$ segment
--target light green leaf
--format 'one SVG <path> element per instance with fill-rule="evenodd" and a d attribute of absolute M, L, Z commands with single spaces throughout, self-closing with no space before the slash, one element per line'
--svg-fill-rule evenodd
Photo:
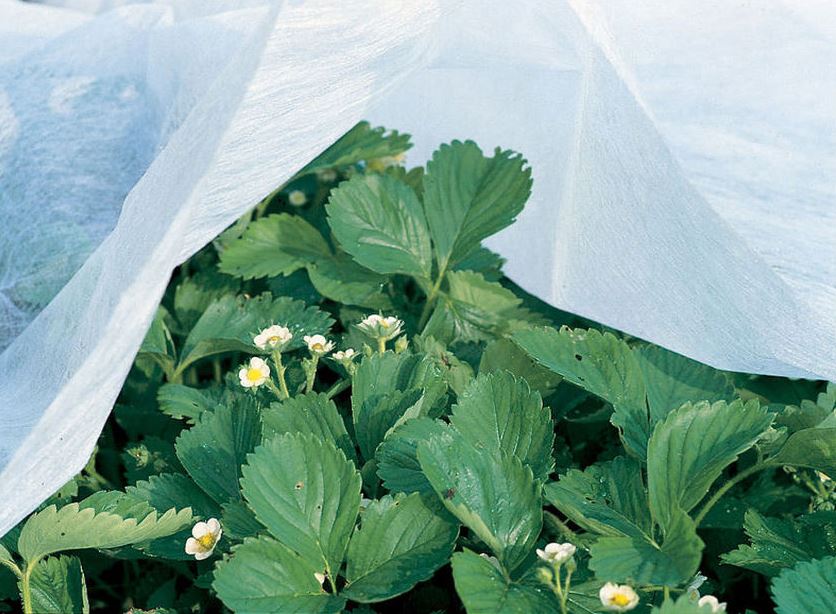
<path fill-rule="evenodd" d="M 669 414 L 665 421 L 657 423 L 648 445 L 648 486 L 650 507 L 656 520 L 665 527 L 671 511 L 678 509 L 688 512 L 699 503 L 725 468 L 737 459 L 738 455 L 750 448 L 770 426 L 773 418 L 755 399 L 746 403 L 738 400 L 731 403 L 726 402 L 687 404 Z"/>
<path fill-rule="evenodd" d="M 271 404 L 270 408 L 262 412 L 265 441 L 283 433 L 296 433 L 311 434 L 323 441 L 330 441 L 345 454 L 347 458 L 353 461 L 357 460 L 354 444 L 347 432 L 344 421 L 340 415 L 334 402 L 324 394 L 311 392 L 288 399 L 284 402 Z"/>
<path fill-rule="evenodd" d="M 256 449 L 243 468 L 242 489 L 244 496 L 260 522 L 281 542 L 301 555 L 305 560 L 336 574 L 340 567 L 359 510 L 361 478 L 354 466 L 332 443 L 320 441 L 312 436 L 297 433 L 275 437 Z"/>
<path fill-rule="evenodd" d="M 392 431 L 378 447 L 375 453 L 378 475 L 388 490 L 395 492 L 432 492 L 432 487 L 425 477 L 417 457 L 417 447 L 419 442 L 445 430 L 443 423 L 426 418 L 417 418 L 406 422 Z"/>
<path fill-rule="evenodd" d="M 571 520 L 588 531 L 601 535 L 618 536 L 645 536 L 651 533 L 652 525 L 639 463 L 634 458 L 618 457 L 611 461 L 590 466 L 583 471 L 571 469 L 556 482 L 545 485 L 544 494 L 547 500 Z"/>
<path fill-rule="evenodd" d="M 675 600 L 668 599 L 659 606 L 654 606 L 651 611 L 651 614 L 712 614 L 713 610 L 710 604 L 699 606 L 696 599 L 689 594 L 685 593 Z"/>
<path fill-rule="evenodd" d="M 433 155 L 424 178 L 424 201 L 427 219 L 431 231 L 437 257 L 442 269 L 463 259 L 480 246 L 481 241 L 510 225 L 522 210 L 531 190 L 531 173 L 522 157 L 509 151 L 496 150 L 493 158 L 486 158 L 475 143 L 455 141 L 448 145 L 442 145 Z"/>
<path fill-rule="evenodd" d="M 663 420 L 669 412 L 690 401 L 709 401 L 732 400 L 735 391 L 730 378 L 726 373 L 657 346 L 647 345 L 639 347 L 635 352 L 644 378 L 650 412 L 652 421 Z"/>
<path fill-rule="evenodd" d="M 663 542 L 659 544 L 648 536 L 607 536 L 599 538 L 591 547 L 589 566 L 599 579 L 608 581 L 675 586 L 689 580 L 697 570 L 702 557 L 703 542 L 697 535 L 693 520 L 685 513 L 674 510 L 670 514 Z"/>
<path fill-rule="evenodd" d="M 346 586 L 341 593 L 355 602 L 370 603 L 392 598 L 413 588 L 418 582 L 426 580 L 450 558 L 458 533 L 458 525 L 450 521 L 442 510 L 437 511 L 417 493 L 409 495 L 386 496 L 369 504 L 362 514 L 361 525 L 356 528 L 350 542 L 347 555 Z"/>
<path fill-rule="evenodd" d="M 248 538 L 240 545 L 234 548 L 232 557 L 217 564 L 214 574 L 213 587 L 224 604 L 233 611 L 251 614 L 284 612 L 325 613 L 336 613 L 342 611 L 346 600 L 325 592 L 313 574 L 324 572 L 303 556 L 267 536 L 257 538 Z"/>
<path fill-rule="evenodd" d="M 140 544 L 175 533 L 182 528 L 191 524 L 192 516 L 189 510 L 176 511 L 172 509 L 161 515 L 152 510 L 140 520 L 132 517 L 125 518 L 110 512 L 97 512 L 91 507 L 85 507 L 83 503 L 70 503 L 58 509 L 53 505 L 29 517 L 22 530 L 18 542 L 18 550 L 25 559 L 31 562 L 50 554 L 61 551 L 91 548 L 108 549 L 133 544 Z"/>
<path fill-rule="evenodd" d="M 836 511 L 822 511 L 790 519 L 763 517 L 754 510 L 748 510 L 745 515 L 744 528 L 751 541 L 751 545 L 741 545 L 737 549 L 722 556 L 724 563 L 746 568 L 768 576 L 777 575 L 783 569 L 790 568 L 799 562 L 836 555 Z"/>
<path fill-rule="evenodd" d="M 449 429 L 446 433 L 434 436 L 418 444 L 418 458 L 425 475 L 448 510 L 487 544 L 506 568 L 513 572 L 531 552 L 542 527 L 541 485 L 535 479 L 530 469 L 513 456 L 503 453 L 496 455 L 475 448 L 454 431 Z"/>
<path fill-rule="evenodd" d="M 506 370 L 486 375 L 481 375 L 468 385 L 454 407 L 450 421 L 462 437 L 477 448 L 495 452 L 501 451 L 516 457 L 531 468 L 536 478 L 544 482 L 555 466 L 552 454 L 554 439 L 554 427 L 549 409 L 544 408 L 540 394 L 531 390 L 525 380 L 517 378 Z"/>
<path fill-rule="evenodd" d="M 160 411 L 176 419 L 188 419 L 193 424 L 203 411 L 214 408 L 218 403 L 215 396 L 221 396 L 203 389 L 199 389 L 175 383 L 165 383 L 159 389 L 157 395 Z"/>
<path fill-rule="evenodd" d="M 253 402 L 240 402 L 233 406 L 220 406 L 215 411 L 203 413 L 195 426 L 181 432 L 175 443 L 176 453 L 183 466 L 195 482 L 219 504 L 230 500 L 237 500 L 241 497 L 238 485 L 240 466 L 262 438 L 262 427 L 258 410 Z"/>
<path fill-rule="evenodd" d="M 227 295 L 213 302 L 200 318 L 184 342 L 180 363 L 177 368 L 180 373 L 189 365 L 202 358 L 223 352 L 236 351 L 251 353 L 261 353 L 253 345 L 253 337 L 262 329 L 274 323 L 289 327 L 294 335 L 288 347 L 294 349 L 304 346 L 303 336 L 320 333 L 327 333 L 334 321 L 326 314 L 314 307 L 308 307 L 302 302 L 283 297 L 273 300 L 269 292 L 253 298 L 241 296 Z"/>
<path fill-rule="evenodd" d="M 836 556 L 812 561 L 799 563 L 791 569 L 785 570 L 776 578 L 772 582 L 771 590 L 776 607 L 777 614 L 807 614 L 832 612 L 836 593 Z"/>
<path fill-rule="evenodd" d="M 400 181 L 384 175 L 357 175 L 334 190 L 326 208 L 333 233 L 345 251 L 364 267 L 383 274 L 401 273 L 429 281 L 432 271 L 432 258 L 430 240 L 420 201 L 410 187 Z"/>
<path fill-rule="evenodd" d="M 611 403 L 615 410 L 611 419 L 612 423 L 620 429 L 625 447 L 640 459 L 645 459 L 650 426 L 643 375 L 639 362 L 628 345 L 611 334 L 591 330 L 574 330 L 564 327 L 559 331 L 549 328 L 538 328 L 519 331 L 513 334 L 513 340 L 535 360 L 574 384 Z"/>
<path fill-rule="evenodd" d="M 282 213 L 267 216 L 250 223 L 247 229 L 239 239 L 232 241 L 220 255 L 219 269 L 224 273 L 248 279 L 270 276 L 288 275 L 301 268 L 331 257 L 331 252 L 325 240 L 319 232 L 301 216 Z"/>
<path fill-rule="evenodd" d="M 357 124 L 321 154 L 306 166 L 297 176 L 305 175 L 320 169 L 356 164 L 363 161 L 386 157 L 393 157 L 411 148 L 410 136 L 393 130 L 388 132 L 382 127 L 372 128 L 368 122 L 362 121 Z"/>
<path fill-rule="evenodd" d="M 44 614 L 82 613 L 87 614 L 89 610 L 89 606 L 83 572 L 80 561 L 76 557 L 61 556 L 41 559 L 32 570 L 30 577 L 31 603 L 32 611 Z"/>
<path fill-rule="evenodd" d="M 512 292 L 496 282 L 487 281 L 481 274 L 470 271 L 450 271 L 447 275 L 449 289 L 440 297 L 435 309 L 423 333 L 448 342 L 456 340 L 465 341 L 475 341 L 490 340 L 511 330 L 524 326 L 528 314 L 520 308 L 523 301 Z"/>
<path fill-rule="evenodd" d="M 452 561 L 453 574 L 456 591 L 464 604 L 467 612 L 473 614 L 531 614 L 537 612 L 559 612 L 559 606 L 553 595 L 544 584 L 532 580 L 516 582 L 508 581 L 501 572 L 487 559 L 468 550 L 453 554 Z"/>
<path fill-rule="evenodd" d="M 533 389 L 538 391 L 542 396 L 546 396 L 553 392 L 562 380 L 560 376 L 536 362 L 517 345 L 508 339 L 502 338 L 489 342 L 482 354 L 478 370 L 480 374 L 503 370 L 509 371 L 518 377 L 524 378 Z"/>
<path fill-rule="evenodd" d="M 174 297 L 174 312 L 179 326 L 176 332 L 180 334 L 186 334 L 194 325 L 212 301 L 216 300 L 227 294 L 239 292 L 241 284 L 239 280 L 212 270 L 204 270 L 184 279 L 176 286 Z"/>
<path fill-rule="evenodd" d="M 836 427 L 824 428 L 820 426 L 798 431 L 792 434 L 777 453 L 769 459 L 771 463 L 816 469 L 830 476 L 836 476 Z"/>
<path fill-rule="evenodd" d="M 157 362 L 163 370 L 167 373 L 171 371 L 176 360 L 176 353 L 171 334 L 165 320 L 170 316 L 164 307 L 160 306 L 157 311 L 148 331 L 139 350 L 138 355 L 145 355 Z"/>
<path fill-rule="evenodd" d="M 365 307 L 377 310 L 392 310 L 392 301 L 386 293 L 386 287 L 389 282 L 389 277 L 378 274 L 359 265 L 344 253 L 340 252 L 332 258 L 323 259 L 308 267 L 308 272 L 311 282 L 318 292 L 327 298 L 340 303 Z"/>

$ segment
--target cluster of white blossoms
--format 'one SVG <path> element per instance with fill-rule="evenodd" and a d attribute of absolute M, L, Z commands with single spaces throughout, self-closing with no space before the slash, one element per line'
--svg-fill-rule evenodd
<path fill-rule="evenodd" d="M 701 607 L 706 605 L 710 605 L 712 613 L 725 612 L 727 605 L 725 602 L 719 602 L 718 598 L 712 595 L 705 595 L 698 600 L 698 605 Z"/>
<path fill-rule="evenodd" d="M 542 560 L 553 565 L 561 565 L 567 562 L 573 557 L 576 551 L 576 547 L 570 543 L 564 543 L 560 544 L 554 543 L 549 543 L 542 549 L 537 549 L 535 554 Z"/>
<path fill-rule="evenodd" d="M 270 368 L 262 358 L 258 357 L 252 357 L 247 366 L 243 366 L 238 372 L 240 383 L 244 388 L 256 388 L 266 383 L 270 376 Z"/>
<path fill-rule="evenodd" d="M 260 349 L 264 350 L 268 349 L 280 351 L 289 344 L 293 337 L 292 333 L 288 327 L 277 325 L 272 325 L 258 333 L 254 338 L 254 345 Z"/>
<path fill-rule="evenodd" d="M 617 612 L 625 612 L 633 609 L 639 604 L 639 597 L 635 590 L 629 585 L 619 585 L 608 581 L 599 591 L 599 598 L 605 610 Z"/>
<path fill-rule="evenodd" d="M 197 561 L 203 560 L 211 556 L 222 535 L 222 529 L 219 522 L 216 518 L 211 518 L 205 522 L 197 522 L 192 529 L 192 536 L 188 538 L 185 544 L 185 552 L 193 556 Z"/>
<path fill-rule="evenodd" d="M 346 350 L 341 350 L 333 353 L 332 358 L 339 362 L 344 362 L 353 360 L 357 354 L 355 350 L 351 348 L 347 348 Z"/>
<path fill-rule="evenodd" d="M 319 357 L 324 356 L 332 351 L 335 346 L 334 342 L 327 340 L 322 334 L 315 334 L 317 335 L 304 336 L 303 338 L 311 354 Z"/>
<path fill-rule="evenodd" d="M 377 339 L 390 340 L 401 334 L 403 329 L 403 321 L 393 316 L 385 317 L 379 314 L 371 314 L 362 320 L 358 326 L 361 331 L 366 334 Z"/>

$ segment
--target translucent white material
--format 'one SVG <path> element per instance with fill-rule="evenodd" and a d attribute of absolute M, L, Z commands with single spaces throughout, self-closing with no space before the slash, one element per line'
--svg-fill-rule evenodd
<path fill-rule="evenodd" d="M 0 0 L 0 346 L 0 471 L 0 535 L 78 471 L 87 460 L 174 268 L 361 118 L 411 132 L 416 143 L 409 160 L 421 164 L 440 141 L 472 137 L 486 149 L 499 145 L 524 152 L 534 168 L 535 191 L 520 221 L 490 243 L 507 258 L 510 277 L 547 301 L 726 369 L 836 379 L 836 210 L 834 205 L 836 56 L 836 11 L 823 1 L 799 3 L 763 0 L 752 6 L 718 0 L 653 2 L 632 0 L 511 2 L 403 0 L 399 2 L 297 1 L 283 3 L 188 0 L 113 7 L 119 0 L 69 0 L 60 7 Z"/>

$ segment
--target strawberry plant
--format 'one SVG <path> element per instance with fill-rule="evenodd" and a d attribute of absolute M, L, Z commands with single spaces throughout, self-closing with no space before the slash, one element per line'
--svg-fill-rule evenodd
<path fill-rule="evenodd" d="M 471 141 L 440 146 L 424 167 L 403 166 L 409 138 L 361 123 L 176 271 L 89 466 L 0 541 L 0 596 L 6 609 L 33 612 L 445 612 L 500 613 L 624 611 L 690 614 L 726 611 L 831 612 L 836 583 L 836 426 L 836 386 L 723 372 L 544 305 L 502 275 L 503 260 L 482 242 L 512 223 L 530 195 L 531 173 L 521 155 L 499 149 L 487 154 Z"/>

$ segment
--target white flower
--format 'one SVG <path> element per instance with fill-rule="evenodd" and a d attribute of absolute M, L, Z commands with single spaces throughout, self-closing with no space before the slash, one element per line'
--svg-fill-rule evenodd
<path fill-rule="evenodd" d="M 496 569 L 501 570 L 501 565 L 496 557 L 489 555 L 486 553 L 480 553 L 479 556 L 483 558 L 493 565 Z"/>
<path fill-rule="evenodd" d="M 320 180 L 326 183 L 330 183 L 334 182 L 337 178 L 337 171 L 331 168 L 323 169 L 317 171 L 316 173 Z"/>
<path fill-rule="evenodd" d="M 346 348 L 348 349 L 335 352 L 332 356 L 332 358 L 339 362 L 348 362 L 352 361 L 357 354 L 355 350 L 351 348 Z"/>
<path fill-rule="evenodd" d="M 387 168 L 401 164 L 403 164 L 406 160 L 406 152 L 402 152 L 393 156 L 385 156 L 367 161 L 367 168 L 374 171 L 381 172 Z"/>
<path fill-rule="evenodd" d="M 222 529 L 218 520 L 214 518 L 210 518 L 207 522 L 197 522 L 193 527 L 192 532 L 192 536 L 187 539 L 185 546 L 185 552 L 190 555 L 194 556 L 196 560 L 203 560 L 211 556 L 215 547 L 220 539 L 222 534 Z"/>
<path fill-rule="evenodd" d="M 726 603 L 719 602 L 718 598 L 712 595 L 708 595 L 701 597 L 698 601 L 698 606 L 710 605 L 712 613 L 722 612 L 726 612 Z"/>
<path fill-rule="evenodd" d="M 817 476 L 822 483 L 826 483 L 831 481 L 831 478 L 826 474 L 820 471 L 815 472 Z"/>
<path fill-rule="evenodd" d="M 249 360 L 249 365 L 241 368 L 239 371 L 239 376 L 240 384 L 246 388 L 254 388 L 262 385 L 266 382 L 270 375 L 270 368 L 262 358 L 254 357 Z"/>
<path fill-rule="evenodd" d="M 323 335 L 317 334 L 318 335 L 304 336 L 304 340 L 310 352 L 315 355 L 322 356 L 332 351 L 334 347 L 334 343 L 332 341 L 328 341 Z"/>
<path fill-rule="evenodd" d="M 358 326 L 361 331 L 373 337 L 387 339 L 392 339 L 398 336 L 402 331 L 403 322 L 399 319 L 393 316 L 385 317 L 378 314 L 371 314 L 362 320 Z"/>
<path fill-rule="evenodd" d="M 561 565 L 570 559 L 576 553 L 576 547 L 570 543 L 550 543 L 546 545 L 544 550 L 538 549 L 536 551 L 538 557 L 543 560 L 554 565 Z"/>
<path fill-rule="evenodd" d="M 293 336 L 291 332 L 287 327 L 277 325 L 273 325 L 264 329 L 254 337 L 254 343 L 258 348 L 263 349 L 271 348 L 276 349 L 280 349 L 290 342 Z"/>
<path fill-rule="evenodd" d="M 609 581 L 599 590 L 599 598 L 605 610 L 619 612 L 625 612 L 633 609 L 639 604 L 639 597 L 633 588 L 628 585 L 618 585 Z"/>
<path fill-rule="evenodd" d="M 321 586 L 323 586 L 326 578 L 326 576 L 324 573 L 316 572 L 314 574 L 315 579 L 318 581 Z"/>
<path fill-rule="evenodd" d="M 307 200 L 307 196 L 303 191 L 299 190 L 293 190 L 288 193 L 288 200 L 289 204 L 295 207 L 300 207 L 306 204 Z"/>

